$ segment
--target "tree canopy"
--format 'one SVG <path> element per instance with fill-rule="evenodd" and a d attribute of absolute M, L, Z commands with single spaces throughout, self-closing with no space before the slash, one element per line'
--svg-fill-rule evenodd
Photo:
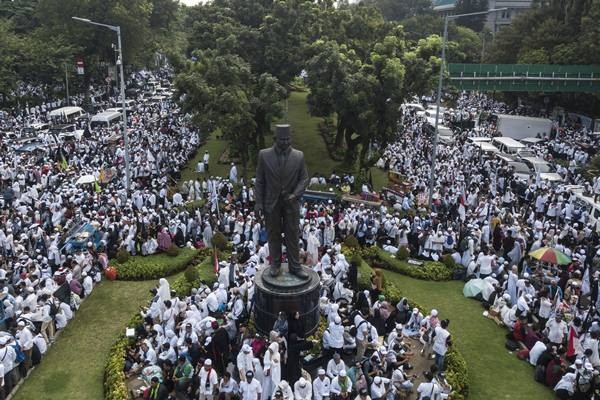
<path fill-rule="evenodd" d="M 368 150 L 373 143 L 385 144 L 395 133 L 400 106 L 406 98 L 432 90 L 439 66 L 441 18 L 428 13 L 430 4 L 428 0 L 414 0 L 395 7 L 394 2 L 372 1 L 355 4 L 334 3 L 327 0 L 216 0 L 211 3 L 190 8 L 185 21 L 188 38 L 188 52 L 195 60 L 181 68 L 177 86 L 189 110 L 195 112 L 200 121 L 215 123 L 223 110 L 222 99 L 205 96 L 208 92 L 227 93 L 217 81 L 212 82 L 201 78 L 202 69 L 194 65 L 208 62 L 202 58 L 234 57 L 235 65 L 244 65 L 251 76 L 237 90 L 244 88 L 240 101 L 247 102 L 247 106 L 231 108 L 243 110 L 246 119 L 253 122 L 241 130 L 247 135 L 241 138 L 238 132 L 232 132 L 233 123 L 215 124 L 229 140 L 242 160 L 252 156 L 248 149 L 261 146 L 273 120 L 282 113 L 277 103 L 287 95 L 291 83 L 301 75 L 309 92 L 307 101 L 311 115 L 336 120 L 335 142 L 340 148 L 344 148 L 348 164 L 358 161 L 356 165 L 363 167 L 368 164 Z M 452 35 L 448 50 L 451 57 L 461 61 L 479 59 L 479 39 L 473 31 L 452 25 Z M 408 37 L 398 19 L 424 18 L 426 13 L 431 26 L 421 33 Z"/>

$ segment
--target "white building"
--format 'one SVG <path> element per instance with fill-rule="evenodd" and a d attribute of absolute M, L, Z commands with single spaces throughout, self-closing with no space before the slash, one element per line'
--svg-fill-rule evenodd
<path fill-rule="evenodd" d="M 491 32 L 496 33 L 503 27 L 511 24 L 518 14 L 531 8 L 532 4 L 532 0 L 488 0 L 488 8 L 490 9 L 507 8 L 507 10 L 488 14 L 486 17 L 486 27 L 489 28 Z M 433 0 L 433 10 L 443 15 L 452 14 L 454 11 L 456 0 Z"/>

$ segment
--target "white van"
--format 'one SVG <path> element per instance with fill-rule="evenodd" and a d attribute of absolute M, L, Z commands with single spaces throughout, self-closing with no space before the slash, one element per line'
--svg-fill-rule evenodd
<path fill-rule="evenodd" d="M 485 153 L 496 154 L 500 153 L 500 150 L 492 144 L 488 142 L 482 141 L 478 141 L 473 143 L 474 145 L 480 149 L 482 153 Z"/>
<path fill-rule="evenodd" d="M 588 197 L 583 194 L 582 190 L 570 189 L 570 191 L 574 194 L 575 198 L 576 206 L 578 206 L 583 210 L 587 211 L 589 218 L 589 223 L 595 228 L 597 232 L 600 232 L 600 204 L 596 203 L 592 197 Z"/>
<path fill-rule="evenodd" d="M 56 123 L 61 122 L 72 122 L 81 117 L 86 115 L 85 111 L 80 107 L 68 106 L 70 107 L 64 107 L 60 108 L 50 111 L 48 115 L 50 119 Z"/>
<path fill-rule="evenodd" d="M 105 111 L 96 115 L 91 118 L 90 127 L 92 129 L 99 127 L 104 128 L 109 128 L 119 123 L 122 117 L 122 113 L 115 111 Z"/>
<path fill-rule="evenodd" d="M 494 137 L 491 142 L 503 153 L 511 155 L 516 155 L 521 151 L 526 149 L 526 145 L 514 139 L 507 137 Z"/>

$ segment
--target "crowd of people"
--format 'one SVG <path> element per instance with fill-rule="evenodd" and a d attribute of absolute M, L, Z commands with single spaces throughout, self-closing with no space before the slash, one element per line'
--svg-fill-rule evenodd
<path fill-rule="evenodd" d="M 426 315 L 408 306 L 407 299 L 391 305 L 381 290 L 380 277 L 373 275 L 371 290 L 359 290 L 355 270 L 343 255 L 341 242 L 352 234 L 362 246 L 379 246 L 392 254 L 405 247 L 412 258 L 439 260 L 447 255 L 460 265 L 469 285 L 479 284 L 487 316 L 510 329 L 508 345 L 535 366 L 535 378 L 554 389 L 560 398 L 590 399 L 598 384 L 600 327 L 597 312 L 600 277 L 600 247 L 593 209 L 578 201 L 578 195 L 600 196 L 600 180 L 586 181 L 580 169 L 589 161 L 596 142 L 588 130 L 565 123 L 528 149 L 556 166 L 562 182 L 545 181 L 534 174 L 528 179 L 517 176 L 505 159 L 481 152 L 468 137 L 498 135 L 494 121 L 479 115 L 515 111 L 480 94 L 461 94 L 443 119 L 455 130 L 452 143 L 439 144 L 432 209 L 427 208 L 432 135 L 426 120 L 407 110 L 395 140 L 384 149 L 377 165 L 405 176 L 409 187 L 387 205 L 373 207 L 328 201 L 301 204 L 302 262 L 319 273 L 322 285 L 321 314 L 327 325 L 319 344 L 323 351 L 323 364 L 302 367 L 302 359 L 315 343 L 298 330 L 297 314 L 281 315 L 268 336 L 254 334 L 250 320 L 256 270 L 267 266 L 269 253 L 263 221 L 254 212 L 253 181 L 241 178 L 234 163 L 227 177 L 211 176 L 211 155 L 207 151 L 195 167 L 198 175 L 177 186 L 181 171 L 202 145 L 199 134 L 175 102 L 167 99 L 157 102 L 139 102 L 128 112 L 131 185 L 127 190 L 124 146 L 119 137 L 119 127 L 91 130 L 83 138 L 33 152 L 20 152 L 4 137 L 1 143 L 0 170 L 3 209 L 0 218 L 0 291 L 3 325 L 0 334 L 0 374 L 6 395 L 40 358 L 102 275 L 109 260 L 122 250 L 134 255 L 149 255 L 177 246 L 209 246 L 215 232 L 222 232 L 235 248 L 232 258 L 221 262 L 215 284 L 194 288 L 190 296 L 176 296 L 162 279 L 143 315 L 146 328 L 135 333 L 138 339 L 127 355 L 127 375 L 142 378 L 142 395 L 149 399 L 234 398 L 253 400 L 389 399 L 416 392 L 420 399 L 446 398 L 452 391 L 444 376 L 444 356 L 452 344 L 448 321 L 432 310 Z M 13 131 L 48 120 L 48 107 L 2 117 L 0 131 Z M 332 185 L 346 192 L 354 185 L 354 176 L 332 173 L 329 179 L 317 173 L 309 180 L 312 186 Z M 562 252 L 571 260 L 566 266 L 540 262 L 527 255 L 542 246 Z M 76 244 L 72 235 L 85 225 L 93 226 L 99 239 Z M 128 80 L 141 88 L 151 75 L 145 72 L 131 75 Z M 94 183 L 77 184 L 79 177 L 93 175 Z M 155 77 L 168 83 L 169 71 L 159 71 Z M 195 202 L 204 206 L 184 207 Z"/>
<path fill-rule="evenodd" d="M 538 157 L 556 165 L 562 180 L 556 182 L 544 181 L 533 173 L 529 179 L 517 176 L 505 158 L 483 152 L 467 138 L 475 136 L 494 136 L 498 134 L 495 123 L 486 119 L 470 129 L 455 130 L 453 143 L 440 145 L 433 206 L 430 211 L 425 211 L 432 143 L 427 122 L 413 113 L 405 116 L 402 134 L 383 153 L 381 164 L 406 176 L 415 190 L 399 200 L 397 210 L 417 209 L 416 215 L 388 223 L 389 230 L 396 239 L 389 248 L 408 247 L 412 256 L 437 260 L 447 255 L 464 268 L 468 288 L 481 287 L 478 296 L 488 310 L 485 314 L 510 330 L 507 346 L 536 366 L 534 378 L 555 390 L 560 399 L 591 399 L 599 386 L 598 328 L 598 289 L 600 274 L 600 245 L 594 203 L 597 196 L 598 180 L 586 181 L 581 169 L 594 153 L 597 140 L 589 129 L 569 124 L 555 127 L 552 135 L 527 148 Z M 462 95 L 457 101 L 457 108 L 446 113 L 446 122 L 452 126 L 456 112 L 474 121 L 483 109 L 488 113 L 512 112 L 503 104 L 498 104 L 480 95 Z M 543 248 L 564 253 L 568 258 L 561 263 L 543 262 L 529 256 L 531 252 Z M 486 107 L 477 107 L 483 101 Z"/>
<path fill-rule="evenodd" d="M 0 329 L 0 359 L 3 395 L 7 395 L 40 359 L 79 307 L 81 301 L 91 293 L 109 259 L 122 249 L 133 254 L 151 254 L 169 247 L 174 243 L 183 246 L 182 235 L 188 240 L 202 233 L 197 226 L 193 235 L 187 231 L 195 217 L 177 208 L 178 193 L 170 193 L 169 188 L 189 159 L 194 156 L 200 144 L 199 134 L 171 99 L 151 102 L 140 98 L 128 113 L 131 186 L 126 188 L 124 147 L 118 125 L 108 128 L 89 128 L 83 120 L 71 121 L 87 130 L 81 139 L 66 138 L 59 143 L 49 142 L 30 151 L 23 151 L 19 144 L 28 139 L 23 129 L 42 123 L 61 123 L 66 121 L 51 121 L 48 112 L 61 102 L 44 103 L 34 109 L 2 114 L 0 121 L 0 179 L 2 212 L 0 216 L 0 310 L 2 322 Z M 142 87 L 153 75 L 142 71 L 128 78 L 129 83 Z M 168 84 L 169 70 L 159 71 L 156 77 Z M 79 178 L 88 175 L 95 177 L 93 182 L 78 183 Z M 92 226 L 92 234 L 81 234 L 83 226 Z M 157 241 L 163 231 L 169 231 L 168 240 Z M 8 132 L 18 133 L 12 137 Z"/>

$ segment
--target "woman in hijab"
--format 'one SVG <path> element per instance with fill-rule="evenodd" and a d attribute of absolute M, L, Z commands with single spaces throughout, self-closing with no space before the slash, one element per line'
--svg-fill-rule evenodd
<path fill-rule="evenodd" d="M 275 389 L 281 380 L 281 369 L 279 349 L 279 344 L 276 342 L 272 342 L 268 347 L 268 349 L 265 353 L 263 360 L 265 380 L 263 388 L 263 393 L 267 393 L 267 397 L 273 394 Z"/>
<path fill-rule="evenodd" d="M 162 304 L 167 300 L 171 300 L 170 290 L 170 286 L 168 282 L 165 278 L 161 278 L 159 281 L 159 286 L 157 292 L 157 296 L 158 294 L 160 304 Z"/>

